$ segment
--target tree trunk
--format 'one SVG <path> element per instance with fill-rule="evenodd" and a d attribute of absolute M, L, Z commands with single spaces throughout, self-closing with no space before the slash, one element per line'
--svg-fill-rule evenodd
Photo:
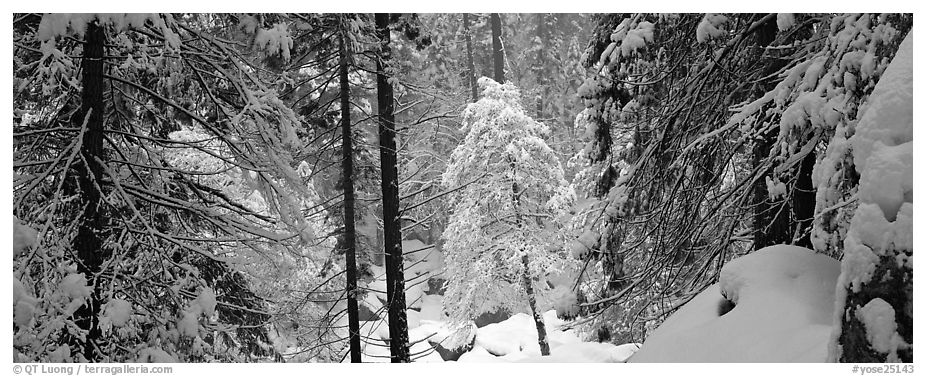
<path fill-rule="evenodd" d="M 73 241 L 73 247 L 78 257 L 78 271 L 84 274 L 87 280 L 93 287 L 90 299 L 74 313 L 74 322 L 83 330 L 88 331 L 84 339 L 73 339 L 71 342 L 81 348 L 82 355 L 89 361 L 99 360 L 94 354 L 94 344 L 102 335 L 99 325 L 99 316 L 101 305 L 100 289 L 95 277 L 100 271 L 103 262 L 106 257 L 104 253 L 104 219 L 102 195 L 100 191 L 102 186 L 103 168 L 99 161 L 103 161 L 104 111 L 103 93 L 104 89 L 104 66 L 103 62 L 105 37 L 104 28 L 94 20 L 87 24 L 82 62 L 82 79 L 81 110 L 74 120 L 78 126 L 86 126 L 82 141 L 80 153 L 84 162 L 77 170 L 80 193 L 79 203 L 83 210 L 80 216 L 77 234 Z"/>
<path fill-rule="evenodd" d="M 529 259 L 526 254 L 522 256 L 523 271 L 522 276 L 522 281 L 523 287 L 528 298 L 528 302 L 531 310 L 538 336 L 538 342 L 542 356 L 549 356 L 550 352 L 549 345 L 546 333 L 545 326 L 542 315 L 537 310 L 536 298 L 534 292 L 530 276 Z"/>
<path fill-rule="evenodd" d="M 791 242 L 790 211 L 790 204 L 786 201 L 774 202 L 770 199 L 765 181 L 768 174 L 762 176 L 753 188 L 752 203 L 754 209 L 753 226 L 753 242 L 755 250 L 777 244 L 786 244 Z M 768 158 L 775 141 L 771 133 L 767 133 L 759 136 L 753 149 L 753 167 L 758 168 L 764 160 Z M 777 25 L 772 22 L 766 22 L 756 33 L 758 47 L 764 47 L 773 42 L 777 33 Z M 780 59 L 762 59 L 765 66 L 762 76 L 767 76 L 779 69 L 785 62 Z M 756 94 L 760 96 L 766 92 L 766 86 L 760 83 L 756 85 Z"/>
<path fill-rule="evenodd" d="M 361 346 L 359 332 L 359 315 L 357 297 L 356 236 L 354 207 L 355 203 L 353 183 L 353 154 L 351 130 L 348 67 L 349 62 L 345 39 L 347 30 L 342 30 L 339 40 L 340 77 L 340 92 L 342 143 L 342 188 L 344 192 L 344 241 L 346 265 L 346 276 L 347 306 L 350 351 L 351 363 L 361 363 Z"/>
<path fill-rule="evenodd" d="M 505 74 L 504 69 L 505 57 L 501 39 L 501 21 L 499 13 L 492 13 L 490 19 L 492 34 L 493 59 L 494 61 L 494 77 L 495 81 L 502 85 L 505 81 Z"/>
<path fill-rule="evenodd" d="M 765 247 L 778 244 L 787 244 L 791 242 L 791 229 L 789 217 L 790 206 L 787 200 L 773 201 L 769 194 L 764 178 L 771 175 L 767 172 L 753 188 L 753 205 L 754 209 L 753 236 L 754 249 L 758 250 Z M 758 168 L 769 155 L 775 141 L 774 137 L 770 134 L 760 135 L 753 150 L 753 166 Z"/>
<path fill-rule="evenodd" d="M 544 69 L 546 63 L 545 59 L 546 49 L 546 44 L 547 40 L 546 35 L 545 18 L 546 14 L 542 13 L 537 13 L 537 36 L 540 41 L 540 45 L 538 50 L 538 54 L 534 71 L 537 79 L 538 90 L 537 103 L 537 119 L 543 119 L 544 99 L 546 92 L 546 77 Z M 551 132 L 551 135 L 555 135 L 555 132 Z"/>
<path fill-rule="evenodd" d="M 521 278 L 522 286 L 528 299 L 528 303 L 533 317 L 538 337 L 538 342 L 540 350 L 542 356 L 548 356 L 550 353 L 544 322 L 542 316 L 537 309 L 536 299 L 532 283 L 529 262 L 529 258 L 527 254 L 523 254 L 521 259 L 523 267 Z M 519 186 L 516 182 L 512 184 L 512 201 L 516 224 L 520 230 L 522 219 L 520 211 L 520 204 L 519 195 L 520 193 Z M 515 170 L 513 160 L 510 167 Z"/>
<path fill-rule="evenodd" d="M 471 92 L 471 102 L 474 103 L 478 100 L 478 91 L 476 74 L 473 54 L 471 30 L 468 13 L 463 13 L 463 19 L 464 37 L 466 46 L 467 66 L 467 79 Z"/>
<path fill-rule="evenodd" d="M 375 19 L 377 32 L 381 45 L 380 55 L 377 61 L 377 93 L 379 117 L 379 133 L 382 181 L 381 179 L 383 213 L 385 260 L 387 292 L 388 319 L 391 359 L 392 363 L 410 362 L 408 344 L 408 324 L 406 314 L 405 287 L 400 215 L 399 210 L 399 201 L 397 163 L 395 135 L 393 90 L 385 72 L 391 58 L 390 35 L 388 24 L 389 13 L 375 13 Z"/>
<path fill-rule="evenodd" d="M 813 167 L 816 161 L 816 153 L 810 152 L 801 162 L 799 168 L 797 182 L 791 196 L 791 204 L 793 211 L 796 224 L 795 234 L 796 240 L 794 244 L 805 248 L 814 249 L 811 242 L 810 229 L 812 228 L 816 199 L 816 192 L 812 182 L 812 173 Z"/>

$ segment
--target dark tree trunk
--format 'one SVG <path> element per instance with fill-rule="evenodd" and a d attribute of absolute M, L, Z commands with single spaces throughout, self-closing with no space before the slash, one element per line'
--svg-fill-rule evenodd
<path fill-rule="evenodd" d="M 475 67 L 472 44 L 472 39 L 469 16 L 469 13 L 463 13 L 463 21 L 464 37 L 466 46 L 467 66 L 467 79 L 471 92 L 471 102 L 475 103 L 478 99 L 478 91 Z"/>
<path fill-rule="evenodd" d="M 761 178 L 753 188 L 753 205 L 754 209 L 753 236 L 754 249 L 757 250 L 769 246 L 779 244 L 787 244 L 791 242 L 790 209 L 789 202 L 785 200 L 773 201 L 769 194 L 764 177 L 771 176 L 769 172 Z M 775 140 L 772 135 L 764 134 L 757 140 L 753 150 L 753 166 L 758 167 L 769 155 Z"/>
<path fill-rule="evenodd" d="M 391 59 L 390 36 L 388 24 L 389 14 L 378 12 L 375 16 L 376 29 L 381 45 L 380 55 L 377 61 L 377 94 L 379 117 L 379 133 L 382 181 L 381 181 L 383 212 L 385 258 L 387 293 L 388 319 L 391 359 L 393 363 L 410 361 L 408 342 L 408 324 L 406 314 L 405 287 L 399 203 L 397 162 L 395 133 L 393 90 L 385 71 Z"/>
<path fill-rule="evenodd" d="M 753 188 L 752 203 L 754 209 L 753 228 L 753 243 L 756 250 L 776 244 L 786 244 L 791 242 L 790 209 L 789 203 L 785 200 L 774 202 L 770 198 L 764 177 L 770 176 L 771 170 L 759 179 Z M 775 141 L 771 131 L 759 136 L 753 149 L 753 167 L 757 168 L 768 158 Z M 766 22 L 756 33 L 758 47 L 764 47 L 773 42 L 777 33 L 777 25 L 772 22 Z M 784 60 L 764 58 L 765 67 L 762 76 L 767 76 L 776 71 L 782 66 Z M 756 95 L 763 95 L 769 88 L 760 83 L 756 85 Z M 761 49 L 756 52 L 761 53 Z"/>
<path fill-rule="evenodd" d="M 350 91 L 348 75 L 349 65 L 348 54 L 345 43 L 346 36 L 342 34 L 339 39 L 339 52 L 340 64 L 339 68 L 342 142 L 342 186 L 344 193 L 344 241 L 346 265 L 346 276 L 347 306 L 350 352 L 351 362 L 356 363 L 361 362 L 361 346 L 359 332 L 359 315 L 357 297 L 356 236 L 354 207 L 355 203 L 353 181 L 353 154 L 350 113 Z M 344 29 L 341 33 L 347 33 Z"/>
<path fill-rule="evenodd" d="M 77 168 L 80 197 L 79 202 L 82 209 L 77 234 L 73 241 L 73 246 L 78 259 L 78 271 L 84 274 L 88 282 L 94 287 L 89 301 L 75 312 L 74 320 L 80 329 L 88 331 L 84 340 L 75 339 L 70 342 L 81 348 L 82 355 L 89 361 L 99 360 L 94 354 L 94 344 L 102 335 L 99 325 L 99 317 L 101 302 L 100 289 L 95 277 L 100 271 L 102 263 L 106 257 L 104 249 L 105 231 L 102 195 L 100 191 L 102 185 L 103 167 L 99 162 L 103 160 L 104 112 L 103 92 L 104 88 L 104 67 L 103 63 L 105 36 L 103 27 L 94 20 L 88 23 L 86 31 L 82 62 L 82 81 L 81 108 L 74 120 L 78 126 L 86 126 L 80 151 L 84 164 Z"/>
<path fill-rule="evenodd" d="M 501 21 L 499 13 L 491 13 L 490 19 L 492 34 L 493 62 L 494 60 L 494 77 L 495 81 L 502 85 L 505 81 L 505 71 L 504 73 L 505 56 L 502 44 L 501 27 Z"/>
<path fill-rule="evenodd" d="M 812 173 L 813 167 L 816 161 L 816 153 L 810 152 L 800 163 L 797 180 L 794 190 L 791 196 L 791 203 L 793 210 L 796 227 L 795 231 L 796 238 L 795 245 L 811 249 L 813 249 L 809 230 L 812 226 L 814 214 L 816 198 L 816 191 L 812 183 Z"/>

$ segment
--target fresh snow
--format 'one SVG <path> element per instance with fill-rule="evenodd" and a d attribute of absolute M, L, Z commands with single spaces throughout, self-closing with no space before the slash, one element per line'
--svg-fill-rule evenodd
<path fill-rule="evenodd" d="M 25 225 L 15 216 L 13 216 L 13 250 L 14 256 L 22 254 L 29 248 L 35 246 L 38 234 L 37 231 Z"/>
<path fill-rule="evenodd" d="M 898 267 L 907 267 L 912 262 L 913 170 L 913 42 L 913 32 L 907 35 L 873 91 L 862 113 L 855 133 L 848 141 L 852 149 L 855 167 L 860 177 L 857 196 L 859 203 L 853 215 L 845 241 L 844 253 L 835 298 L 836 310 L 832 319 L 834 326 L 827 360 L 834 361 L 840 357 L 841 349 L 839 338 L 844 317 L 855 307 L 845 307 L 848 290 L 858 292 L 871 278 L 882 256 L 895 256 Z M 856 317 L 865 324 L 866 336 L 875 350 L 887 354 L 887 360 L 897 360 L 897 350 L 907 346 L 898 334 L 893 308 L 883 300 L 875 298 L 856 310 Z"/>
<path fill-rule="evenodd" d="M 895 312 L 891 305 L 879 298 L 875 298 L 856 311 L 856 315 L 864 325 L 866 329 L 866 336 L 869 342 L 875 350 L 884 353 L 889 353 L 905 342 L 897 332 L 897 325 L 895 321 Z"/>
<path fill-rule="evenodd" d="M 16 325 L 21 326 L 25 326 L 32 320 L 38 300 L 30 295 L 24 286 L 18 279 L 14 279 L 13 294 L 13 320 Z"/>
<path fill-rule="evenodd" d="M 544 357 L 540 355 L 535 324 L 531 315 L 519 311 L 506 320 L 479 328 L 472 326 L 469 339 L 463 339 L 464 345 L 472 343 L 473 347 L 459 357 L 458 362 L 622 362 L 639 348 L 640 344 L 628 344 L 617 346 L 609 343 L 583 342 L 560 316 L 575 314 L 577 303 L 575 293 L 566 287 L 572 280 L 563 276 L 552 275 L 548 278 L 554 285 L 552 303 L 555 309 L 546 311 L 543 316 L 552 355 Z M 444 362 L 440 354 L 431 347 L 439 345 L 449 349 L 454 331 L 450 326 L 442 295 L 428 294 L 414 288 L 406 296 L 410 303 L 414 298 L 418 303 L 407 311 L 411 359 L 416 362 Z M 373 290 L 385 291 L 385 283 L 382 267 L 373 266 L 376 277 L 367 287 L 371 290 L 363 302 L 369 309 L 378 314 L 379 319 L 360 322 L 360 333 L 362 340 L 362 358 L 364 362 L 390 362 L 388 320 L 385 310 L 385 294 Z M 438 274 L 444 266 L 442 252 L 417 240 L 405 240 L 403 244 L 403 251 L 409 254 L 405 257 L 406 279 L 410 280 L 418 276 L 425 280 Z M 338 331 L 345 335 L 347 323 L 345 315 L 334 325 L 346 328 Z"/>
<path fill-rule="evenodd" d="M 832 320 L 834 287 L 839 271 L 839 263 L 834 259 L 797 246 L 777 245 L 760 250 L 732 261 L 722 269 L 719 282 L 702 292 L 672 315 L 646 339 L 639 351 L 628 360 L 632 362 L 820 362 L 825 361 Z M 736 305 L 728 312 L 721 314 L 721 306 L 725 299 Z"/>
<path fill-rule="evenodd" d="M 120 299 L 112 299 L 107 304 L 104 310 L 103 318 L 101 318 L 101 321 L 108 321 L 114 326 L 119 327 L 124 326 L 128 321 L 132 313 L 132 305 L 127 301 Z"/>
<path fill-rule="evenodd" d="M 699 43 L 704 43 L 712 39 L 717 38 L 726 34 L 726 32 L 718 27 L 727 21 L 727 17 L 719 14 L 707 13 L 697 27 L 696 32 L 696 38 Z"/>
<path fill-rule="evenodd" d="M 639 348 L 639 344 L 627 344 L 619 346 L 607 343 L 584 342 L 571 330 L 564 328 L 565 322 L 558 318 L 555 311 L 551 310 L 544 314 L 551 354 L 547 356 L 541 356 L 534 321 L 530 315 L 519 313 L 502 322 L 488 325 L 477 330 L 473 349 L 460 357 L 459 362 L 623 362 Z"/>
<path fill-rule="evenodd" d="M 779 31 L 785 31 L 790 29 L 794 26 L 795 22 L 793 13 L 778 13 L 776 19 L 777 26 Z"/>
<path fill-rule="evenodd" d="M 619 363 L 623 362 L 632 355 L 640 348 L 640 344 L 633 343 L 616 346 L 608 343 L 588 342 L 576 342 L 562 345 L 552 349 L 550 356 L 543 357 L 539 356 L 528 357 L 518 360 L 518 362 L 530 362 L 539 363 L 543 362 L 568 363 Z"/>

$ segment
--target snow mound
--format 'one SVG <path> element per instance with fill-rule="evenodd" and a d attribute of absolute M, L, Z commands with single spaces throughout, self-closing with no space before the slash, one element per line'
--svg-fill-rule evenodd
<path fill-rule="evenodd" d="M 551 356 L 534 356 L 518 360 L 518 362 L 545 363 L 622 363 L 640 348 L 640 344 L 626 344 L 618 346 L 609 343 L 587 342 L 578 342 L 576 343 L 567 344 L 551 349 Z"/>
<path fill-rule="evenodd" d="M 804 248 L 786 245 L 777 245 L 765 248 L 732 261 L 722 269 L 719 283 L 708 288 L 678 310 L 647 338 L 640 350 L 627 361 L 635 362 L 823 362 L 826 358 L 828 341 L 831 328 L 835 285 L 840 271 L 839 261 Z"/>
<path fill-rule="evenodd" d="M 497 356 L 504 356 L 524 351 L 527 355 L 540 355 L 537 332 L 535 324 L 532 316 L 524 313 L 519 313 L 506 320 L 501 322 L 487 325 L 476 330 L 475 346 L 480 347 Z M 571 332 L 563 331 L 559 328 L 564 322 L 557 317 L 554 309 L 544 313 L 544 321 L 547 333 L 547 339 L 551 349 L 565 343 L 575 343 L 581 341 Z"/>

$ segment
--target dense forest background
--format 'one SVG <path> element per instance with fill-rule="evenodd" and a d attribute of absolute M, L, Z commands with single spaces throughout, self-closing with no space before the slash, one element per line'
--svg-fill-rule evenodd
<path fill-rule="evenodd" d="M 13 360 L 58 362 L 367 361 L 371 342 L 388 350 L 385 360 L 408 361 L 473 349 L 477 328 L 523 313 L 532 318 L 541 355 L 551 353 L 543 312 L 551 310 L 584 340 L 618 344 L 641 342 L 670 315 L 717 281 L 729 261 L 779 243 L 796 245 L 843 262 L 836 289 L 830 362 L 912 361 L 912 115 L 895 123 L 863 121 L 875 88 L 904 41 L 912 46 L 912 14 L 352 14 L 13 14 Z M 873 335 L 867 316 L 877 309 L 892 328 L 886 339 Z M 435 303 L 443 326 L 424 336 L 416 330 Z M 383 332 L 362 330 L 370 322 L 384 322 Z"/>

